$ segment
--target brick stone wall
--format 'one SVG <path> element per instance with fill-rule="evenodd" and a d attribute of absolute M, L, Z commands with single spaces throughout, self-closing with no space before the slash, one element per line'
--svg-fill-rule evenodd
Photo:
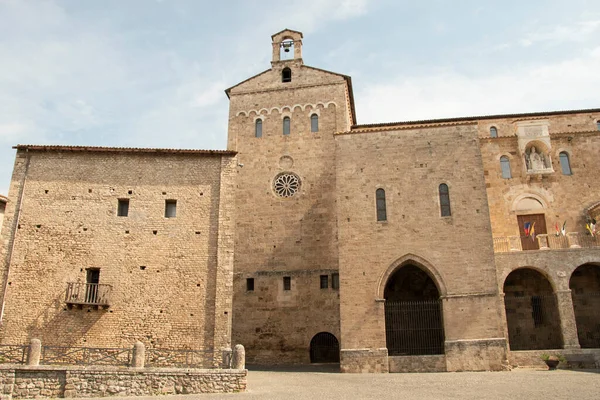
<path fill-rule="evenodd" d="M 127 370 L 110 367 L 28 367 L 0 366 L 0 384 L 2 388 L 2 395 L 14 398 L 36 398 L 136 396 L 213 393 L 228 393 L 245 391 L 247 382 L 247 370 L 212 370 L 190 369 L 151 369 Z"/>
<path fill-rule="evenodd" d="M 228 149 L 237 151 L 239 162 L 244 165 L 237 172 L 233 340 L 245 345 L 248 362 L 290 363 L 309 362 L 309 348 L 312 337 L 319 332 L 330 332 L 339 339 L 339 307 L 338 290 L 331 287 L 331 275 L 338 270 L 335 181 L 335 153 L 334 132 L 350 128 L 350 111 L 347 106 L 347 83 L 343 76 L 304 66 L 300 59 L 274 62 L 271 69 L 230 89 L 230 103 Z M 277 197 L 272 187 L 274 178 L 281 172 L 295 173 L 301 181 L 299 192 L 290 198 Z M 292 70 L 292 82 L 282 82 L 281 71 L 286 67 Z M 329 275 L 329 289 L 320 289 L 319 279 L 322 274 Z M 283 117 L 289 117 L 291 121 L 290 135 L 283 135 Z M 255 137 L 256 118 L 262 118 L 262 138 Z M 318 132 L 311 132 L 311 117 L 318 114 Z M 255 279 L 255 291 L 246 291 L 247 278 Z M 290 291 L 283 290 L 283 276 L 291 279 Z"/>
<path fill-rule="evenodd" d="M 596 156 L 600 151 L 600 132 L 596 127 L 596 122 L 600 117 L 600 112 L 550 115 L 545 118 L 551 147 L 550 152 L 554 173 L 535 176 L 527 173 L 522 152 L 519 148 L 517 132 L 519 122 L 523 124 L 523 119 L 507 118 L 492 120 L 480 120 L 478 125 L 483 161 L 483 167 L 490 207 L 490 219 L 494 237 L 506 236 L 519 234 L 516 216 L 522 214 L 545 213 L 548 234 L 554 234 L 556 222 L 561 226 L 566 220 L 568 232 L 585 232 L 585 210 L 600 200 L 594 182 L 597 173 L 600 169 L 600 158 Z M 535 210 L 517 210 L 518 200 L 527 196 L 532 196 L 542 202 L 544 208 Z M 510 161 L 512 179 L 502 179 L 500 164 L 500 156 L 507 156 Z M 559 154 L 563 151 L 568 152 L 572 175 L 562 175 Z M 489 138 L 489 126 L 498 126 L 498 138 Z M 525 120 L 531 122 L 535 120 Z"/>
<path fill-rule="evenodd" d="M 214 349 L 217 363 L 223 347 L 229 347 L 233 264 L 233 196 L 236 161 L 232 155 L 186 154 L 114 151 L 30 151 L 18 150 L 10 192 L 17 199 L 26 165 L 26 157 L 30 158 L 23 189 L 23 199 L 8 276 L 1 341 L 8 344 L 27 343 L 31 337 L 38 337 L 47 345 L 102 347 L 127 347 L 138 340 L 150 347 L 200 349 Z M 100 284 L 113 285 L 109 307 L 68 307 L 65 301 L 67 282 L 85 282 L 87 268 L 100 268 Z M 15 205 L 10 202 L 1 239 L 8 244 L 10 237 L 9 227 L 16 215 Z M 165 200 L 177 200 L 176 218 L 165 218 Z M 128 216 L 117 216 L 117 199 L 129 199 Z M 3 272 L 7 274 L 8 259 L 3 256 Z"/>
<path fill-rule="evenodd" d="M 375 128 L 367 132 L 336 135 L 336 162 L 341 294 L 341 318 L 342 354 L 346 349 L 386 347 L 384 307 L 383 289 L 392 273 L 405 262 L 415 262 L 433 278 L 443 299 L 443 318 L 446 341 L 504 338 L 498 294 L 485 183 L 481 172 L 482 160 L 478 143 L 476 126 L 471 123 L 445 126 L 426 126 L 401 129 L 380 130 Z M 449 187 L 452 216 L 441 218 L 438 188 L 443 182 Z M 377 222 L 375 193 L 378 188 L 385 189 L 387 221 Z M 486 369 L 490 363 L 483 356 L 480 365 L 472 364 L 473 369 Z M 451 357 L 461 357 L 460 352 L 452 352 Z M 452 358 L 447 356 L 449 366 Z"/>

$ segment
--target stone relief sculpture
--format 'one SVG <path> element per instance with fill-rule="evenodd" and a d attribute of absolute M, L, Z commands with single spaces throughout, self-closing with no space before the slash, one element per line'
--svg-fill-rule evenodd
<path fill-rule="evenodd" d="M 524 157 L 528 172 L 529 171 L 540 171 L 545 170 L 551 168 L 549 157 L 541 152 L 538 152 L 535 146 L 530 146 L 529 153 L 525 152 Z"/>

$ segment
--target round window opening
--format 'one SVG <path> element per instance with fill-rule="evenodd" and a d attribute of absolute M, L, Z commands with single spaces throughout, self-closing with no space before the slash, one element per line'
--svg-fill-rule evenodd
<path fill-rule="evenodd" d="M 292 173 L 286 172 L 287 173 L 282 173 L 276 176 L 273 183 L 273 188 L 275 192 L 279 197 L 283 197 L 285 198 L 294 196 L 298 192 L 300 185 L 300 180 L 298 176 Z"/>

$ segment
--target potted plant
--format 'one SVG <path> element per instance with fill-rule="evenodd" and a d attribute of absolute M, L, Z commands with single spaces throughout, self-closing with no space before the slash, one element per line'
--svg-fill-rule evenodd
<path fill-rule="evenodd" d="M 554 355 L 545 354 L 545 353 L 541 355 L 541 359 L 545 362 L 548 367 L 549 370 L 556 370 L 557 367 L 561 361 L 565 362 L 565 359 L 562 355 L 558 354 Z"/>

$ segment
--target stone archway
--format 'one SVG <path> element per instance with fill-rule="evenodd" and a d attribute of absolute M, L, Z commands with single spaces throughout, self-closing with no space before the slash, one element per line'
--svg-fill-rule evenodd
<path fill-rule="evenodd" d="M 418 355 L 444 354 L 444 333 L 442 317 L 442 309 L 439 290 L 435 282 L 425 271 L 415 264 L 407 262 L 391 274 L 386 283 L 384 292 L 385 306 L 386 343 L 389 356 Z"/>
<path fill-rule="evenodd" d="M 562 338 L 560 320 L 556 299 L 552 286 L 546 277 L 539 272 L 531 268 L 521 268 L 511 272 L 507 277 L 504 283 L 505 304 L 510 350 L 562 349 Z"/>
<path fill-rule="evenodd" d="M 569 285 L 571 292 L 579 342 L 581 348 L 600 348 L 600 266 L 592 264 L 584 264 L 575 269 L 570 278 Z"/>
<path fill-rule="evenodd" d="M 338 339 L 332 334 L 328 332 L 320 332 L 313 337 L 310 343 L 310 363 L 340 363 L 340 351 Z"/>

